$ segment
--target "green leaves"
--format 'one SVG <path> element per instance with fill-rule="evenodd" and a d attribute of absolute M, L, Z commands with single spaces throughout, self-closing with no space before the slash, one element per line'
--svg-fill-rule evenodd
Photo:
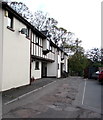
<path fill-rule="evenodd" d="M 83 75 L 84 67 L 85 69 L 88 64 L 88 61 L 86 57 L 85 58 L 84 53 L 80 52 L 76 52 L 74 55 L 70 56 L 69 60 L 69 64 L 70 74 L 73 75 L 77 75 L 82 76 Z"/>

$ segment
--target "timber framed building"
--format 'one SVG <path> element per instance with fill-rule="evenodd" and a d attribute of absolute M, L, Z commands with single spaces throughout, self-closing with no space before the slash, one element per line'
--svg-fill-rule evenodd
<path fill-rule="evenodd" d="M 0 9 L 0 25 L 2 30 L 0 31 L 1 37 L 0 44 L 2 45 L 0 49 L 1 58 L 2 64 L 0 68 L 1 73 L 2 77 L 2 86 L 0 91 L 4 91 L 13 88 L 19 87 L 21 86 L 30 84 L 34 79 L 39 79 L 43 77 L 54 77 L 59 78 L 62 76 L 62 72 L 64 71 L 68 72 L 68 55 L 60 48 L 51 41 L 46 35 L 39 31 L 26 20 L 16 12 L 6 3 L 2 2 L 2 6 Z"/>

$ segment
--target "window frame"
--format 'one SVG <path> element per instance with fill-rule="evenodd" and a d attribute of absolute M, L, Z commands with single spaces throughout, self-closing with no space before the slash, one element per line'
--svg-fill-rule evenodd
<path fill-rule="evenodd" d="M 27 33 L 26 38 L 27 38 L 31 39 L 31 30 L 27 25 Z"/>
<path fill-rule="evenodd" d="M 39 65 L 39 61 L 35 61 L 35 70 L 40 70 Z"/>
<path fill-rule="evenodd" d="M 36 37 L 35 41 L 36 45 L 39 45 L 39 36 L 36 35 Z"/>
<path fill-rule="evenodd" d="M 60 68 L 60 66 L 58 62 L 58 71 Z"/>

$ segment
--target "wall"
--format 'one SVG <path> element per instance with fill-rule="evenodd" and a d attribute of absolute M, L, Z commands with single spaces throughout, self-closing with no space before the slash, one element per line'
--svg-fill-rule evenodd
<path fill-rule="evenodd" d="M 3 38 L 2 31 L 3 25 L 2 21 L 3 23 L 2 11 L 1 7 L 3 6 L 0 6 L 0 92 L 2 88 L 2 69 L 3 65 L 2 67 L 3 63 Z"/>
<path fill-rule="evenodd" d="M 57 77 L 57 49 L 55 47 L 55 52 L 54 56 L 55 62 L 49 63 L 51 62 L 47 63 L 47 76 L 50 77 Z"/>
<path fill-rule="evenodd" d="M 66 72 L 68 72 L 68 56 L 66 56 Z"/>
<path fill-rule="evenodd" d="M 35 70 L 35 61 L 33 61 L 31 67 L 31 79 L 33 77 L 35 79 L 40 79 L 41 77 L 41 61 L 39 61 L 39 70 Z"/>
<path fill-rule="evenodd" d="M 59 64 L 58 74 L 57 74 L 57 78 L 60 78 L 61 77 L 61 51 L 60 50 L 58 55 L 58 62 L 57 65 Z M 58 67 L 58 66 L 57 67 Z"/>
<path fill-rule="evenodd" d="M 52 62 L 54 63 L 47 63 L 47 76 L 50 77 L 56 77 L 57 75 L 57 68 L 56 70 L 57 66 L 56 62 Z"/>
<path fill-rule="evenodd" d="M 7 17 L 4 17 L 4 21 L 3 36 L 3 83 L 2 90 L 7 90 L 13 88 L 18 87 L 29 84 L 30 82 L 30 40 L 28 40 L 25 36 L 25 35 L 19 33 L 18 31 L 22 28 L 26 27 L 26 26 L 16 19 L 14 19 L 14 32 L 8 29 L 7 28 Z"/>
<path fill-rule="evenodd" d="M 65 55 L 64 58 L 64 68 L 67 73 L 68 71 L 68 56 Z"/>

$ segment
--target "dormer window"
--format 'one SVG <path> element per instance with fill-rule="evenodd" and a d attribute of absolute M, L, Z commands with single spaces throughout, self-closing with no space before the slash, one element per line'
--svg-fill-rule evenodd
<path fill-rule="evenodd" d="M 8 24 L 7 25 L 8 27 L 13 29 L 13 17 L 9 12 L 8 15 Z"/>

